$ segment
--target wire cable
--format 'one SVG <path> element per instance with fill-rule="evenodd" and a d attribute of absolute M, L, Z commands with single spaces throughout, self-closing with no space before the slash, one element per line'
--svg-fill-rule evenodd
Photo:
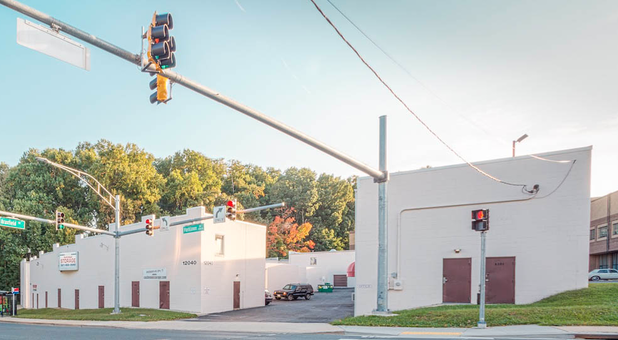
<path fill-rule="evenodd" d="M 409 112 L 437 139 L 456 156 L 469 166 L 481 174 L 499 183 L 514 186 L 519 186 L 525 188 L 525 184 L 512 183 L 504 181 L 489 174 L 471 163 L 458 153 L 440 137 L 407 105 L 364 59 L 360 54 L 342 34 L 330 19 L 324 13 L 314 0 L 310 0 L 324 18 L 344 41 L 355 53 L 360 60 L 364 63 L 366 67 L 370 69 L 375 76 L 406 109 Z"/>
<path fill-rule="evenodd" d="M 338 12 L 378 49 L 410 77 L 423 87 L 423 88 L 437 99 L 445 106 L 456 113 L 470 124 L 484 133 L 498 141 L 504 144 L 506 143 L 501 139 L 497 138 L 492 134 L 475 123 L 469 118 L 460 113 L 460 111 L 456 109 L 439 96 L 427 86 L 417 78 L 404 66 L 400 63 L 372 39 L 331 1 L 332 0 L 327 0 Z"/>

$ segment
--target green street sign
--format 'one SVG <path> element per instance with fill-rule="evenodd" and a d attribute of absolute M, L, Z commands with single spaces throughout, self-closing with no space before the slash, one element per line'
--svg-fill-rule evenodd
<path fill-rule="evenodd" d="M 183 234 L 191 233 L 195 232 L 199 232 L 204 230 L 204 224 L 195 224 L 197 225 L 184 226 L 183 229 Z"/>
<path fill-rule="evenodd" d="M 25 229 L 25 222 L 21 220 L 11 218 L 1 217 L 0 218 L 0 226 L 5 227 L 21 229 Z"/>

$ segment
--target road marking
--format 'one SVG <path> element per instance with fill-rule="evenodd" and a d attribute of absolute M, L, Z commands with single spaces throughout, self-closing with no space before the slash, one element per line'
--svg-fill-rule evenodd
<path fill-rule="evenodd" d="M 459 332 L 403 332 L 399 334 L 402 335 L 460 335 L 463 333 Z"/>

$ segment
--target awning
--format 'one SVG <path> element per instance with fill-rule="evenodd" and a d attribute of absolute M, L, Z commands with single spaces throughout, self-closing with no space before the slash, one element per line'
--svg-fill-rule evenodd
<path fill-rule="evenodd" d="M 347 276 L 350 277 L 355 277 L 355 262 L 353 262 L 348 266 L 347 271 Z"/>

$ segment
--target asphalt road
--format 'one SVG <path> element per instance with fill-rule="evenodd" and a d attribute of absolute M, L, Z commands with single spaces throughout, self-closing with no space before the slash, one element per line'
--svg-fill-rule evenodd
<path fill-rule="evenodd" d="M 354 305 L 351 296 L 354 290 L 352 289 L 336 289 L 331 293 L 315 293 L 310 301 L 302 298 L 293 301 L 275 300 L 268 306 L 205 315 L 195 319 L 185 320 L 188 322 L 206 322 L 210 321 L 223 322 L 280 322 L 303 323 L 327 323 L 353 315 L 353 311 Z"/>
<path fill-rule="evenodd" d="M 181 339 L 216 339 L 277 340 L 291 339 L 300 340 L 310 340 L 314 339 L 333 340 L 388 339 L 392 339 L 392 336 L 378 336 L 331 334 L 261 334 L 182 331 L 142 330 L 107 328 L 84 327 L 47 326 L 23 324 L 0 323 L 0 340 L 34 340 L 47 339 L 80 340 L 86 339 L 91 340 L 139 340 L 143 339 L 154 340 Z M 398 336 L 397 339 L 412 339 L 421 340 L 426 339 L 439 340 L 453 339 L 434 336 L 429 338 Z M 523 339 L 525 338 L 501 337 L 495 337 L 491 339 L 507 340 L 512 339 Z M 545 338 L 535 337 L 534 340 L 553 339 L 557 338 Z"/>

